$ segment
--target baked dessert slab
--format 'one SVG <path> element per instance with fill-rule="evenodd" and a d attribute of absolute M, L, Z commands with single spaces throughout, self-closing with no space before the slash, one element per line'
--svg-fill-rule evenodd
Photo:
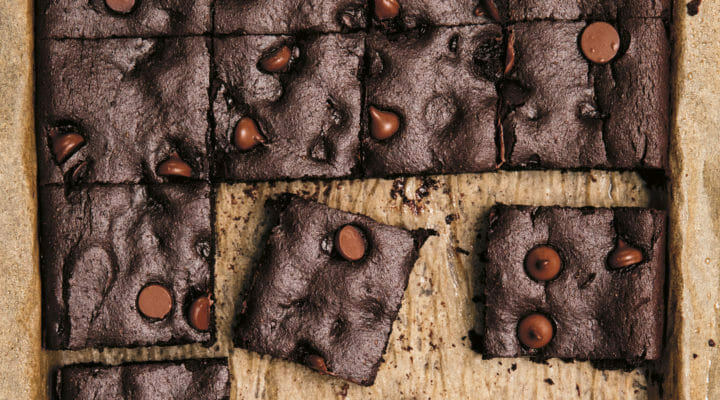
<path fill-rule="evenodd" d="M 386 176 L 409 174 L 476 172 L 495 169 L 497 165 L 496 120 L 498 97 L 494 83 L 500 79 L 504 67 L 505 51 L 502 29 L 496 24 L 450 28 L 432 28 L 395 34 L 373 33 L 368 38 L 368 75 L 365 81 L 365 98 L 363 148 L 365 174 L 371 176 Z M 395 129 L 380 136 L 373 130 L 376 123 L 375 109 L 399 119 Z"/>
<path fill-rule="evenodd" d="M 483 355 L 491 357 L 513 357 L 526 356 L 588 360 L 623 360 L 631 364 L 661 358 L 664 314 L 664 288 L 666 245 L 666 216 L 664 211 L 633 208 L 602 209 L 584 208 L 497 206 L 490 211 L 485 292 L 485 318 L 483 342 Z M 523 339 L 525 317 L 538 313 L 552 322 L 553 334 L 536 334 L 536 340 L 545 335 L 543 347 Z M 551 248 L 559 257 L 559 270 L 554 276 L 538 277 L 534 258 L 538 248 Z M 544 260 L 554 263 L 548 256 L 540 256 Z"/>
<path fill-rule="evenodd" d="M 618 53 L 608 64 L 596 64 L 586 59 L 579 45 L 580 36 L 589 24 L 582 22 L 560 22 L 542 21 L 510 25 L 514 43 L 514 63 L 500 89 L 503 101 L 502 120 L 506 165 L 510 168 L 551 168 L 664 169 L 667 165 L 668 141 L 670 126 L 670 43 L 664 22 L 659 19 L 622 19 L 614 23 L 620 37 Z"/>
<path fill-rule="evenodd" d="M 318 177 L 331 178 L 352 175 L 359 162 L 360 111 L 362 95 L 360 79 L 364 52 L 364 34 L 330 34 L 326 35 L 308 35 L 301 37 L 256 35 L 215 39 L 214 63 L 216 70 L 213 85 L 213 112 L 215 124 L 215 177 L 223 181 L 247 181 Z M 244 132 L 253 130 L 258 139 L 254 141 L 238 143 L 248 138 L 239 134 L 243 122 L 250 125 Z"/>
<path fill-rule="evenodd" d="M 38 183 L 42 185 L 52 183 L 116 183 L 165 182 L 179 178 L 163 176 L 159 167 L 176 153 L 188 170 L 186 175 L 192 179 L 207 179 L 209 162 L 206 149 L 209 135 L 208 113 L 209 53 L 206 39 L 201 37 L 188 38 L 80 40 L 38 40 L 37 59 L 38 66 L 36 119 L 38 162 Z M 63 143 L 68 135 L 78 135 L 75 142 Z"/>
<path fill-rule="evenodd" d="M 368 0 L 278 0 L 215 0 L 215 31 L 222 34 L 233 33 L 260 34 L 290 34 L 302 31 L 311 31 L 325 33 L 331 33 L 355 31 L 364 29 L 367 25 L 367 18 Z"/>
<path fill-rule="evenodd" d="M 482 0 L 486 4 L 494 4 L 503 21 L 517 22 L 522 21 L 553 20 L 577 21 L 582 19 L 599 20 L 613 20 L 632 17 L 649 18 L 670 18 L 671 0 L 535 0 Z"/>
<path fill-rule="evenodd" d="M 199 35 L 210 31 L 212 0 L 41 0 L 37 0 L 35 9 L 39 38 L 98 38 L 121 37 L 152 37 L 174 35 Z"/>
<path fill-rule="evenodd" d="M 367 217 L 338 210 L 292 195 L 286 195 L 271 203 L 280 220 L 270 233 L 261 263 L 256 270 L 252 286 L 243 302 L 235 335 L 236 344 L 246 349 L 303 364 L 320 372 L 335 376 L 363 385 L 373 384 L 406 288 L 410 273 L 418 257 L 418 252 L 427 237 L 427 231 L 410 231 L 377 223 Z M 345 228 L 355 235 L 347 238 Z M 357 239 L 363 250 L 358 254 Z"/>
<path fill-rule="evenodd" d="M 138 400 L 172 399 L 179 400 L 215 400 L 230 399 L 230 379 L 227 360 L 215 359 L 203 359 L 174 362 L 133 363 L 116 366 L 84 365 L 66 366 L 57 371 L 55 379 L 55 399 L 60 400 L 89 400 L 94 399 L 117 400 L 131 399 Z"/>
<path fill-rule="evenodd" d="M 135 186 L 131 185 L 83 187 L 70 189 L 60 186 L 42 186 L 39 191 L 40 235 L 40 263 L 43 292 L 43 340 L 46 349 L 68 349 L 196 343 L 210 343 L 214 337 L 212 324 L 205 330 L 195 329 L 190 321 L 193 304 L 199 298 L 207 298 L 213 293 L 213 239 L 211 227 L 211 189 L 205 184 L 183 185 Z M 211 314 L 211 308 L 200 310 Z"/>

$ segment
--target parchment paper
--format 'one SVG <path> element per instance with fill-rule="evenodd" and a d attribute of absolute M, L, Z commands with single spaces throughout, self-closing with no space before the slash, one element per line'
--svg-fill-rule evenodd
<path fill-rule="evenodd" d="M 0 204 L 0 307 L 0 399 L 46 398 L 48 373 L 58 365 L 90 361 L 114 364 L 118 362 L 224 356 L 230 356 L 234 399 L 277 398 L 539 398 L 657 398 L 662 392 L 666 397 L 687 399 L 720 398 L 720 183 L 720 78 L 720 2 L 704 0 L 696 17 L 687 17 L 684 1 L 675 2 L 676 41 L 675 124 L 672 137 L 670 214 L 670 265 L 666 355 L 662 364 L 628 372 L 597 369 L 587 363 L 567 363 L 554 359 L 543 365 L 519 359 L 484 360 L 473 348 L 471 330 L 482 331 L 482 265 L 479 254 L 484 249 L 486 213 L 494 203 L 579 206 L 646 206 L 657 199 L 638 174 L 613 172 L 564 173 L 556 171 L 508 172 L 395 180 L 312 182 L 219 186 L 217 200 L 216 310 L 218 323 L 218 343 L 209 348 L 197 346 L 70 352 L 47 352 L 40 348 L 40 297 L 36 229 L 36 196 L 32 90 L 32 35 L 31 0 L 9 0 L 0 5 L 0 110 L 0 188 L 5 197 Z M 232 318 L 259 251 L 261 234 L 266 230 L 262 209 L 265 198 L 288 190 L 341 209 L 362 213 L 382 222 L 408 228 L 429 227 L 440 233 L 427 242 L 415 267 L 376 384 L 368 389 L 318 374 L 300 366 L 232 348 L 230 340 Z"/>

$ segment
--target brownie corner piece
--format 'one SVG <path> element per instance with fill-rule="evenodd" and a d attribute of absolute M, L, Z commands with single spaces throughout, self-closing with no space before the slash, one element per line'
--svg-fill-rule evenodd
<path fill-rule="evenodd" d="M 213 114 L 216 125 L 214 158 L 216 175 L 220 180 L 247 181 L 309 178 L 337 178 L 354 175 L 359 159 L 359 146 L 361 87 L 359 76 L 362 66 L 364 50 L 364 34 L 313 34 L 300 37 L 286 36 L 253 35 L 215 39 L 214 63 L 216 70 L 213 86 Z"/>
<path fill-rule="evenodd" d="M 367 217 L 345 212 L 294 196 L 288 196 L 272 204 L 280 220 L 270 233 L 261 263 L 256 269 L 254 281 L 246 298 L 235 334 L 236 345 L 246 349 L 303 364 L 318 371 L 363 385 L 373 384 L 406 288 L 420 248 L 427 237 L 427 231 L 410 231 L 378 223 Z"/>
<path fill-rule="evenodd" d="M 476 172 L 492 170 L 497 168 L 496 120 L 498 97 L 495 84 L 500 78 L 505 64 L 505 48 L 502 27 L 493 24 L 457 27 L 438 27 L 391 34 L 376 32 L 368 37 L 368 65 L 364 116 L 363 151 L 365 173 L 371 176 L 386 176 L 390 175 Z"/>
<path fill-rule="evenodd" d="M 634 208 L 602 209 L 582 208 L 495 206 L 491 212 L 488 242 L 485 295 L 486 301 L 483 352 L 488 357 L 514 357 L 561 358 L 598 361 L 613 360 L 635 365 L 645 360 L 656 360 L 661 357 L 664 319 L 664 290 L 666 246 L 666 212 L 657 210 Z"/>
<path fill-rule="evenodd" d="M 213 317 L 210 299 L 213 291 L 212 258 L 213 238 L 211 224 L 211 190 L 208 184 L 141 186 L 137 185 L 97 186 L 69 189 L 56 184 L 39 188 L 40 240 L 40 262 L 43 298 L 43 343 L 45 348 L 54 350 L 111 347 L 127 347 L 197 343 L 210 344 L 214 339 Z"/>
<path fill-rule="evenodd" d="M 137 400 L 153 400 L 161 398 L 171 399 L 218 400 L 230 399 L 230 375 L 226 359 L 199 359 L 192 360 L 168 362 L 127 363 L 116 366 L 106 366 L 87 364 L 71 365 L 60 368 L 55 375 L 55 400 L 121 399 L 130 398 Z"/>
<path fill-rule="evenodd" d="M 38 75 L 37 80 L 36 134 L 39 184 L 172 182 L 182 180 L 207 180 L 209 164 L 207 157 L 210 59 L 207 40 L 202 37 L 175 38 L 79 40 L 40 40 L 37 44 Z"/>
<path fill-rule="evenodd" d="M 618 53 L 606 64 L 595 64 L 586 57 L 578 43 L 589 25 L 584 22 L 560 21 L 543 21 L 513 24 L 509 28 L 512 33 L 515 57 L 512 69 L 501 84 L 502 109 L 501 116 L 506 165 L 511 168 L 552 168 L 575 169 L 603 168 L 612 169 L 664 169 L 667 163 L 670 122 L 670 47 L 663 20 L 657 19 L 629 18 L 611 22 L 619 37 Z"/>
<path fill-rule="evenodd" d="M 240 32 L 248 34 L 290 34 L 302 31 L 308 32 L 329 33 L 350 32 L 364 29 L 367 24 L 367 18 L 368 0 L 262 0 L 250 1 L 228 0 L 217 0 L 215 6 L 215 31 L 225 34 Z"/>
<path fill-rule="evenodd" d="M 91 39 L 117 37 L 153 37 L 171 35 L 200 35 L 210 31 L 211 9 L 211 0 L 175 0 L 171 2 L 160 0 L 38 0 L 36 10 L 39 37 L 63 39 L 74 38 L 84 38 Z"/>

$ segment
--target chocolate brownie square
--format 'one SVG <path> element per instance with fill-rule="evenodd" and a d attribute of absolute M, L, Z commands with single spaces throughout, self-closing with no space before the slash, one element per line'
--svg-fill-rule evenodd
<path fill-rule="evenodd" d="M 659 19 L 626 19 L 607 26 L 616 36 L 615 49 L 618 53 L 607 63 L 595 63 L 586 58 L 580 44 L 581 36 L 590 26 L 584 22 L 554 22 L 544 21 L 511 25 L 515 62 L 500 89 L 503 100 L 502 124 L 507 165 L 512 168 L 542 167 L 550 168 L 662 169 L 666 166 L 670 116 L 669 93 L 670 78 L 669 65 L 670 46 L 663 21 Z"/>
<path fill-rule="evenodd" d="M 55 385 L 55 399 L 60 400 L 90 400 L 94 399 L 113 400 L 123 400 L 127 399 L 140 400 L 172 399 L 177 400 L 213 400 L 230 399 L 230 377 L 226 360 L 213 359 L 172 362 L 133 363 L 116 366 L 86 365 L 77 365 L 67 366 L 57 371 Z"/>
<path fill-rule="evenodd" d="M 483 0 L 484 8 L 489 11 L 494 6 L 503 21 L 518 22 L 522 21 L 555 20 L 575 21 L 583 19 L 604 20 L 612 20 L 635 17 L 648 18 L 670 18 L 671 0 L 665 0 Z"/>
<path fill-rule="evenodd" d="M 367 26 L 367 18 L 368 0 L 216 0 L 215 9 L 215 32 L 224 34 L 236 32 L 248 34 L 290 34 L 298 32 L 314 32 L 331 33 L 348 32 L 361 30 Z"/>
<path fill-rule="evenodd" d="M 360 73 L 364 50 L 364 34 L 296 36 L 246 36 L 215 39 L 214 63 L 216 70 L 213 86 L 213 111 L 215 123 L 215 174 L 219 179 L 248 181 L 319 177 L 326 178 L 349 176 L 359 162 L 359 143 L 361 96 Z"/>
<path fill-rule="evenodd" d="M 484 354 L 493 357 L 531 356 L 598 360 L 622 360 L 634 364 L 644 360 L 657 360 L 661 357 L 664 314 L 664 286 L 666 246 L 666 215 L 664 211 L 634 208 L 602 209 L 582 208 L 496 206 L 490 214 L 486 272 Z"/>
<path fill-rule="evenodd" d="M 395 31 L 434 26 L 453 26 L 486 23 L 490 21 L 489 16 L 482 7 L 478 6 L 478 0 L 446 0 L 442 1 L 424 0 L 374 0 L 372 7 L 372 16 L 375 26 L 381 29 Z"/>
<path fill-rule="evenodd" d="M 78 187 L 68 190 L 61 186 L 43 186 L 39 192 L 41 269 L 43 288 L 43 320 L 44 346 L 49 349 L 65 349 L 182 344 L 199 342 L 208 343 L 213 340 L 211 297 L 213 289 L 211 211 L 211 191 L 207 184 L 140 186 L 133 185 Z"/>
<path fill-rule="evenodd" d="M 207 145 L 208 133 L 209 52 L 206 39 L 199 37 L 158 39 L 46 40 L 38 42 L 37 61 L 37 116 L 38 180 L 40 184 L 88 182 L 118 183 L 157 182 L 180 179 L 208 179 Z"/>
<path fill-rule="evenodd" d="M 38 0 L 36 9 L 39 36 L 45 38 L 98 38 L 121 37 L 151 37 L 169 35 L 196 35 L 209 32 L 211 25 L 211 0 Z"/>
<path fill-rule="evenodd" d="M 475 172 L 495 169 L 497 164 L 496 123 L 498 96 L 494 83 L 501 77 L 505 53 L 502 30 L 498 25 L 489 24 L 474 26 L 424 29 L 389 35 L 374 33 L 368 37 L 369 74 L 366 80 L 365 117 L 366 121 L 363 138 L 364 168 L 369 176 L 382 176 L 404 174 Z"/>
<path fill-rule="evenodd" d="M 257 269 L 253 283 L 243 304 L 236 332 L 236 344 L 246 349 L 303 364 L 321 372 L 364 385 L 373 384 L 412 269 L 427 235 L 425 231 L 410 231 L 378 223 L 364 216 L 348 213 L 293 196 L 288 196 L 271 203 L 280 220 L 270 233 L 261 264 Z"/>

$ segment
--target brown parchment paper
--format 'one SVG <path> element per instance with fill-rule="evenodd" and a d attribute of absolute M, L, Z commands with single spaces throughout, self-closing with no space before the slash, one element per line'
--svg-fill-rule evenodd
<path fill-rule="evenodd" d="M 479 256 L 485 241 L 487 212 L 494 203 L 579 206 L 646 206 L 657 200 L 638 174 L 600 171 L 565 173 L 554 171 L 511 172 L 389 180 L 310 182 L 219 186 L 217 196 L 216 309 L 218 340 L 212 347 L 190 346 L 94 350 L 75 352 L 46 352 L 40 346 L 40 290 L 37 254 L 35 168 L 32 90 L 32 0 L 7 0 L 0 5 L 0 147 L 0 188 L 5 198 L 0 203 L 0 307 L 0 399 L 46 399 L 48 373 L 59 365 L 80 362 L 118 362 L 224 356 L 230 357 L 233 399 L 332 398 L 364 399 L 371 398 L 527 398 L 550 399 L 579 398 L 649 398 L 720 399 L 720 159 L 716 155 L 720 147 L 720 2 L 704 0 L 698 16 L 687 17 L 684 1 L 676 1 L 675 123 L 672 138 L 670 215 L 670 266 L 666 358 L 660 365 L 628 372 L 596 369 L 588 363 L 567 363 L 554 359 L 543 365 L 520 359 L 485 359 L 472 349 L 471 329 L 482 330 L 482 263 Z M 344 210 L 362 213 L 382 222 L 407 228 L 428 227 L 440 233 L 427 242 L 415 267 L 376 384 L 368 389 L 315 373 L 303 367 L 232 348 L 230 337 L 233 314 L 259 253 L 261 236 L 267 229 L 262 209 L 265 198 L 287 190 Z"/>

